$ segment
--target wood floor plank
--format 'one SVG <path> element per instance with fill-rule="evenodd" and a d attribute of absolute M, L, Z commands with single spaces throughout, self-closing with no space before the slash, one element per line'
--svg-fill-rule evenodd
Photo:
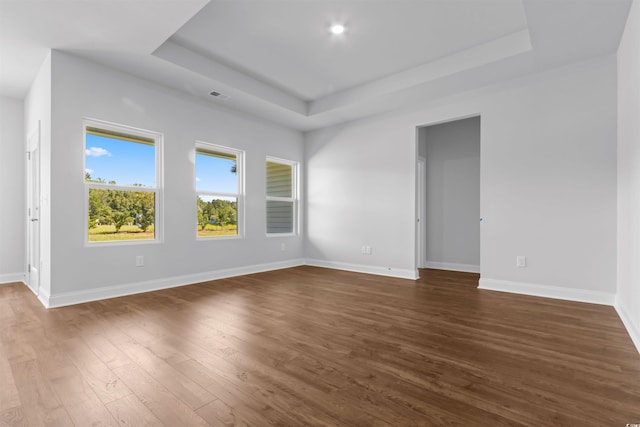
<path fill-rule="evenodd" d="M 41 369 L 38 360 L 29 360 L 12 364 L 12 369 L 22 404 L 22 410 L 25 415 L 29 425 L 34 426 L 48 426 L 57 427 L 74 426 L 65 408 L 62 404 L 50 383 Z"/>
<path fill-rule="evenodd" d="M 229 407 L 226 403 L 218 399 L 198 409 L 197 413 L 212 426 L 222 426 L 251 425 L 249 421 L 241 418 L 240 416 L 235 414 L 233 408 Z"/>
<path fill-rule="evenodd" d="M 126 396 L 132 393 L 112 370 L 105 365 L 90 349 L 80 337 L 59 342 L 58 347 L 68 355 L 82 376 L 103 403 L 108 403 Z"/>
<path fill-rule="evenodd" d="M 141 368 L 134 365 L 128 365 L 115 369 L 116 373 L 135 394 L 146 407 L 163 423 L 167 426 L 207 426 L 208 424 L 184 402 L 177 398 L 173 393 L 163 386 Z"/>
<path fill-rule="evenodd" d="M 198 413 L 210 421 L 212 415 L 216 420 L 220 420 L 220 410 L 231 412 L 228 416 L 233 418 L 238 425 L 261 425 L 265 424 L 280 426 L 300 425 L 300 422 L 295 419 L 294 414 L 284 412 L 273 407 L 260 394 L 255 392 L 254 386 L 245 384 L 243 380 L 235 381 L 230 381 L 213 373 L 209 377 L 213 380 L 206 388 L 219 398 L 218 401 L 199 409 Z"/>
<path fill-rule="evenodd" d="M 97 334 L 85 334 L 81 337 L 88 347 L 106 366 L 112 369 L 129 365 L 133 361 L 114 345 L 105 337 L 103 333 Z"/>
<path fill-rule="evenodd" d="M 131 394 L 110 402 L 105 405 L 121 427 L 162 427 L 164 425 L 135 395 Z"/>
<path fill-rule="evenodd" d="M 137 342 L 124 333 L 117 333 L 115 332 L 109 336 L 112 342 L 125 352 L 136 364 L 144 370 L 156 381 L 168 389 L 182 401 L 194 410 L 216 399 L 209 392 L 171 366 L 165 361 L 156 355 L 146 347 Z"/>
<path fill-rule="evenodd" d="M 0 427 L 24 427 L 28 426 L 21 406 L 17 406 L 19 407 L 10 408 L 0 411 Z"/>
<path fill-rule="evenodd" d="M 9 361 L 5 354 L 3 358 L 2 346 L 0 346 L 0 412 L 16 407 L 20 406 L 21 403 L 18 391 L 15 385 L 15 382 Z"/>
<path fill-rule="evenodd" d="M 151 324 L 151 322 L 145 322 L 142 324 L 134 324 L 128 325 L 124 328 L 127 334 L 136 342 L 143 345 L 153 352 L 156 356 L 170 364 L 178 363 L 183 361 L 191 359 L 174 346 L 166 342 L 162 339 L 165 335 L 162 327 L 158 328 L 155 324 Z M 150 328 L 154 332 L 149 332 Z"/>
<path fill-rule="evenodd" d="M 640 423 L 640 357 L 613 307 L 477 290 L 478 274 L 421 269 L 419 281 L 412 281 L 311 267 L 296 267 L 45 311 L 29 290 L 19 283 L 0 287 L 0 309 L 9 307 L 0 318 L 0 426 L 78 425 L 165 426 L 208 425 L 351 426 L 610 426 Z"/>
<path fill-rule="evenodd" d="M 87 382 L 82 377 L 79 372 L 76 374 L 66 375 L 57 377 L 52 380 L 52 384 L 67 412 L 76 426 L 108 426 L 117 427 L 118 424 Z"/>
<path fill-rule="evenodd" d="M 184 347 L 188 348 L 188 353 L 195 359 L 190 362 L 191 367 L 186 369 L 178 369 L 198 383 L 206 384 L 206 388 L 211 394 L 219 399 L 232 409 L 237 419 L 248 420 L 254 419 L 250 424 L 255 425 L 255 413 L 261 414 L 261 417 L 277 425 L 296 425 L 300 423 L 285 410 L 279 410 L 270 405 L 267 399 L 260 397 L 260 392 L 272 388 L 253 373 L 247 372 L 246 367 L 241 364 L 237 364 L 224 358 L 215 348 L 208 348 L 206 341 L 202 341 L 198 346 L 188 341 L 184 341 Z M 212 405 L 205 405 L 203 412 L 210 417 Z M 182 362 L 176 366 L 183 366 L 187 362 Z M 199 379 L 194 378 L 194 374 L 199 374 Z"/>

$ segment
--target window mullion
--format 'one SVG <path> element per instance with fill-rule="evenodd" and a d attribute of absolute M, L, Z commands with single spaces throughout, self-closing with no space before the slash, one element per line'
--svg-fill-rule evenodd
<path fill-rule="evenodd" d="M 233 193 L 215 192 L 201 191 L 197 191 L 198 196 L 199 195 L 217 197 L 221 197 L 238 198 L 240 197 L 239 193 Z"/>
<path fill-rule="evenodd" d="M 113 184 L 109 184 L 89 182 L 84 182 L 88 188 L 92 188 L 108 190 L 128 191 L 139 192 L 157 192 L 159 188 L 153 187 L 148 187 L 128 186 Z"/>
<path fill-rule="evenodd" d="M 294 202 L 295 199 L 290 197 L 281 197 L 271 196 L 267 196 L 267 200 L 272 201 L 290 202 Z"/>

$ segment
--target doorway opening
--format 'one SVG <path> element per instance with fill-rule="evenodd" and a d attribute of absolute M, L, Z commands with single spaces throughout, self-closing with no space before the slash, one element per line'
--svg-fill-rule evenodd
<path fill-rule="evenodd" d="M 417 127 L 416 200 L 417 219 L 416 224 L 416 264 L 418 268 L 428 268 L 476 273 L 480 273 L 480 163 L 481 123 L 480 116 L 474 116 Z"/>

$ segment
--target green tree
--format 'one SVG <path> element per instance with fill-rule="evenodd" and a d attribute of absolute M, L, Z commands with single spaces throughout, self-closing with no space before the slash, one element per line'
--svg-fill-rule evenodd
<path fill-rule="evenodd" d="M 235 224 L 237 221 L 237 211 L 235 206 L 236 202 L 231 202 L 226 200 L 216 199 L 211 202 L 213 206 L 211 217 L 215 222 L 217 224 L 221 226 L 223 231 L 227 225 L 231 224 Z"/>
<path fill-rule="evenodd" d="M 155 192 L 142 192 L 126 190 L 118 190 L 89 188 L 89 228 L 94 228 L 99 224 L 113 224 L 116 229 L 116 233 L 119 232 L 122 226 L 129 223 L 134 223 L 145 232 L 154 225 L 155 219 Z"/>
<path fill-rule="evenodd" d="M 112 212 L 110 207 L 108 204 L 108 193 L 110 190 L 90 188 L 89 191 L 89 227 L 93 228 L 100 224 L 110 224 L 112 221 Z"/>
<path fill-rule="evenodd" d="M 204 230 L 206 226 L 210 222 L 212 214 L 212 206 L 210 202 L 204 202 L 199 196 L 197 200 L 198 218 L 198 224 L 201 230 Z"/>
<path fill-rule="evenodd" d="M 123 225 L 133 221 L 133 218 L 130 217 L 127 212 L 119 211 L 117 211 L 113 213 L 112 217 L 113 221 L 113 225 L 115 226 L 115 232 L 118 233 Z"/>
<path fill-rule="evenodd" d="M 151 192 L 135 192 L 133 199 L 133 213 L 136 219 L 136 225 L 141 228 L 143 232 L 146 232 L 150 226 L 154 225 L 155 215 L 155 193 Z"/>
<path fill-rule="evenodd" d="M 112 212 L 111 217 L 116 233 L 118 233 L 123 225 L 133 222 L 135 214 L 132 210 L 133 206 L 133 192 L 121 190 L 104 190 L 108 192 L 107 203 Z"/>

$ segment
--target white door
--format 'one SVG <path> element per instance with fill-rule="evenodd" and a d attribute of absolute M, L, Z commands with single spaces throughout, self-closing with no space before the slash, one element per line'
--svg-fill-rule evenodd
<path fill-rule="evenodd" d="M 417 172 L 416 177 L 417 181 L 416 186 L 417 191 L 416 198 L 417 217 L 416 232 L 416 254 L 417 258 L 416 262 L 417 268 L 426 268 L 426 224 L 424 223 L 426 210 L 426 160 L 419 156 L 417 163 Z"/>
<path fill-rule="evenodd" d="M 40 281 L 40 123 L 38 123 L 38 127 L 29 134 L 28 140 L 27 163 L 27 179 L 28 183 L 27 194 L 28 232 L 28 270 L 27 274 L 29 287 L 38 296 Z"/>

